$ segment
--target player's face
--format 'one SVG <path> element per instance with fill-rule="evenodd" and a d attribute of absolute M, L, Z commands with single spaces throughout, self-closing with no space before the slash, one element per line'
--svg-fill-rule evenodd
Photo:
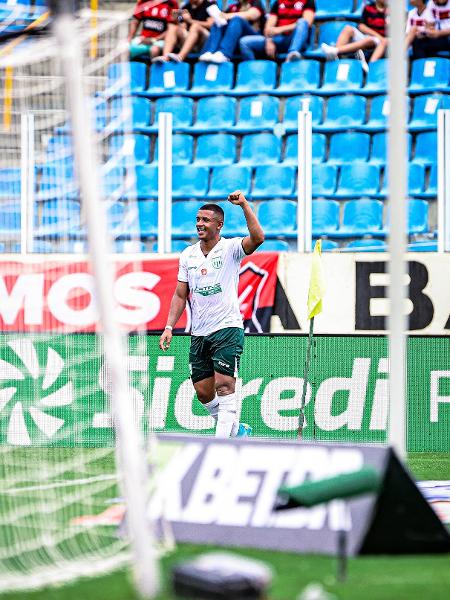
<path fill-rule="evenodd" d="M 220 232 L 222 224 L 217 218 L 214 212 L 209 210 L 200 210 L 197 214 L 196 221 L 196 225 L 198 237 L 201 240 L 207 241 L 215 238 Z"/>

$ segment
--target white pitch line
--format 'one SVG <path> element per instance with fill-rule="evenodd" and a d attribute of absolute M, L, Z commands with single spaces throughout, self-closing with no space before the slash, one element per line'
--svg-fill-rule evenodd
<path fill-rule="evenodd" d="M 62 487 L 68 487 L 80 484 L 85 484 L 94 483 L 100 481 L 108 481 L 117 480 L 117 477 L 114 475 L 101 475 L 96 477 L 79 479 L 42 485 L 30 486 L 14 488 L 7 490 L 1 493 L 14 494 L 24 492 L 51 489 Z"/>

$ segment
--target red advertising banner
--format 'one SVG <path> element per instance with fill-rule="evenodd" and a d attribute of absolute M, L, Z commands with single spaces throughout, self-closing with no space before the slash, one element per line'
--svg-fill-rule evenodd
<path fill-rule="evenodd" d="M 95 281 L 90 271 L 90 266 L 86 261 L 70 262 L 57 261 L 40 264 L 28 261 L 0 262 L 0 331 L 41 332 L 92 332 L 98 329 L 99 314 L 95 298 Z M 118 321 L 129 331 L 155 331 L 163 329 L 166 323 L 170 302 L 177 282 L 178 258 L 115 262 L 116 273 L 114 288 Z M 238 292 L 242 313 L 247 331 L 268 332 L 274 303 L 278 255 L 274 253 L 261 253 L 249 256 L 242 261 Z M 189 331 L 189 308 L 182 316 L 177 327 Z"/>

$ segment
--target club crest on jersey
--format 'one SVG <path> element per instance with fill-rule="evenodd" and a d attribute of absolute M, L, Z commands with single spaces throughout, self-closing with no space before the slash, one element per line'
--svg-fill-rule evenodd
<path fill-rule="evenodd" d="M 207 270 L 206 268 L 202 268 L 201 271 L 201 275 L 203 275 L 203 276 L 207 274 Z"/>
<path fill-rule="evenodd" d="M 222 257 L 220 256 L 213 258 L 211 262 L 214 269 L 221 269 L 223 265 Z"/>

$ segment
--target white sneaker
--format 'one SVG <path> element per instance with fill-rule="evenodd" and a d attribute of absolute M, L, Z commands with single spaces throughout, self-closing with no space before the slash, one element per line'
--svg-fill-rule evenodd
<path fill-rule="evenodd" d="M 220 51 L 216 51 L 211 57 L 210 61 L 216 64 L 220 64 L 231 61 L 231 60 Z"/>
<path fill-rule="evenodd" d="M 212 62 L 213 53 L 209 52 L 205 52 L 199 56 L 198 60 L 202 62 Z"/>
<path fill-rule="evenodd" d="M 355 54 L 356 58 L 361 62 L 361 67 L 366 74 L 369 72 L 369 68 L 364 52 L 360 48 Z"/>
<path fill-rule="evenodd" d="M 182 59 L 179 54 L 173 53 L 168 53 L 168 57 L 171 61 L 176 62 L 178 63 L 183 62 Z"/>
<path fill-rule="evenodd" d="M 153 58 L 152 57 L 151 63 L 155 64 L 159 63 L 163 63 L 167 62 L 167 58 L 163 56 L 158 56 Z"/>
<path fill-rule="evenodd" d="M 290 52 L 289 52 L 286 58 L 286 62 L 298 61 L 302 59 L 302 56 L 300 52 L 296 51 L 292 51 Z"/>
<path fill-rule="evenodd" d="M 321 44 L 321 48 L 322 52 L 326 55 L 327 60 L 336 60 L 338 57 L 338 53 L 337 49 L 333 46 L 324 43 Z"/>

